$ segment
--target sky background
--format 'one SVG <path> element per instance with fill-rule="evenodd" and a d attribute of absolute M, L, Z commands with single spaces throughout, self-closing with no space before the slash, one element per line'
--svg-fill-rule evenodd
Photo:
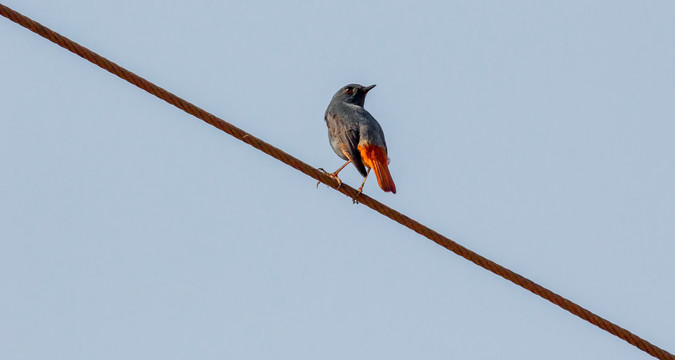
<path fill-rule="evenodd" d="M 407 1 L 280 2 L 262 1 L 85 1 L 5 0 L 1 2 L 312 165 L 334 170 L 343 163 L 329 147 L 323 115 L 332 95 L 345 83 L 378 84 L 366 99 L 366 108 L 380 121 L 386 135 L 397 194 L 383 193 L 370 178 L 365 192 L 473 250 L 545 286 L 662 347 L 675 353 L 675 120 L 675 3 L 671 1 Z M 0 173 L 0 359 L 651 359 L 646 353 L 427 240 L 323 185 L 316 189 L 312 179 L 58 47 L 6 19 L 0 17 Z M 351 165 L 340 174 L 344 182 L 357 187 L 362 179 Z"/>

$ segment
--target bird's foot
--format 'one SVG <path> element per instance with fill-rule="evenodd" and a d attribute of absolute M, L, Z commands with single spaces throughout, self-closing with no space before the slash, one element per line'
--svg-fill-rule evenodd
<path fill-rule="evenodd" d="M 322 171 L 323 173 L 332 178 L 338 182 L 338 186 L 335 188 L 338 189 L 341 187 L 342 183 L 341 179 L 337 176 L 338 172 L 333 173 L 329 173 L 322 168 L 318 168 L 318 170 Z M 321 182 L 322 181 L 318 181 L 316 186 L 318 189 L 318 187 Z"/>
<path fill-rule="evenodd" d="M 362 193 L 363 189 L 363 185 L 358 189 L 357 190 L 357 194 L 352 198 L 353 202 L 353 204 L 358 204 L 359 202 L 357 198 Z"/>
<path fill-rule="evenodd" d="M 321 168 L 319 168 L 317 169 L 323 172 L 326 173 L 325 169 Z M 318 181 L 316 185 L 317 190 L 318 188 L 318 187 L 321 183 L 321 181 Z"/>

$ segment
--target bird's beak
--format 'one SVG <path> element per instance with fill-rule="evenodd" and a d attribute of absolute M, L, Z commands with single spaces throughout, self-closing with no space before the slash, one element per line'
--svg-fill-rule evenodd
<path fill-rule="evenodd" d="M 364 88 L 364 93 L 367 93 L 376 86 L 374 83 L 373 85 L 365 87 Z"/>

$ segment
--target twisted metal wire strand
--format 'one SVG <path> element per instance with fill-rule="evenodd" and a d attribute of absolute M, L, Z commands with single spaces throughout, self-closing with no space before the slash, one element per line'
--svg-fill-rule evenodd
<path fill-rule="evenodd" d="M 0 3 L 0 14 L 5 17 L 129 82 L 192 115 L 298 170 L 307 175 L 331 187 L 353 199 L 357 197 L 357 190 L 345 184 L 339 185 L 336 180 L 319 170 L 283 151 L 223 120 L 120 66 Z M 653 356 L 665 360 L 675 360 L 675 356 L 667 351 L 652 344 L 646 340 L 528 279 L 464 247 L 420 223 L 364 194 L 358 194 L 358 202 L 390 218 L 462 257 L 489 271 L 494 273 L 555 304 L 575 315 L 622 339 Z"/>

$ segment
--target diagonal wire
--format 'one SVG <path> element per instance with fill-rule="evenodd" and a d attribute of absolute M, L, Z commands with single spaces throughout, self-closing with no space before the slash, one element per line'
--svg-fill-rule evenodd
<path fill-rule="evenodd" d="M 357 192 L 354 188 L 344 184 L 338 187 L 338 183 L 325 173 L 202 109 L 120 66 L 0 3 L 0 15 L 5 17 L 110 72 L 217 128 L 321 182 L 352 198 L 356 198 Z M 468 249 L 420 223 L 364 194 L 360 194 L 358 198 L 360 203 L 390 218 L 475 264 L 500 276 L 553 303 L 575 315 L 618 337 L 657 358 L 665 360 L 675 360 L 675 356 L 667 351 L 565 298 L 518 274 Z"/>

